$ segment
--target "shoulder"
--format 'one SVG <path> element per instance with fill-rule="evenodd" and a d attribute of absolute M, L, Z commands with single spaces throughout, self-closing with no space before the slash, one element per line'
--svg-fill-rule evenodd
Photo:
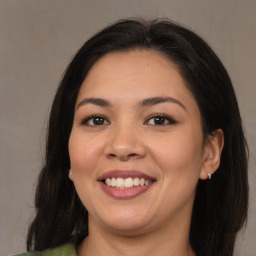
<path fill-rule="evenodd" d="M 76 256 L 76 253 L 75 248 L 73 244 L 66 244 L 56 248 L 50 249 L 40 252 L 31 252 L 15 255 L 16 256 Z"/>

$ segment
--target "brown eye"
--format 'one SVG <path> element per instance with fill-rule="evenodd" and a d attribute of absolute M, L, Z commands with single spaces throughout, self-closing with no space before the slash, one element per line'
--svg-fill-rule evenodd
<path fill-rule="evenodd" d="M 168 125 L 170 124 L 174 124 L 177 122 L 175 121 L 169 117 L 164 115 L 156 115 L 152 117 L 151 117 L 147 120 L 146 124 L 158 126 Z"/>
<path fill-rule="evenodd" d="M 109 123 L 109 121 L 105 118 L 104 117 L 95 115 L 85 119 L 86 120 L 83 120 L 82 124 L 85 125 L 91 126 L 95 126 L 108 125 Z"/>

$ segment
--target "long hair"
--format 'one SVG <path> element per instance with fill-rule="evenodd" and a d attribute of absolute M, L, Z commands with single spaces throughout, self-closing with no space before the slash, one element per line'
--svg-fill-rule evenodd
<path fill-rule="evenodd" d="M 152 49 L 165 55 L 168 59 L 177 64 L 180 72 L 199 107 L 202 121 L 202 131 L 205 138 L 217 129 L 222 129 L 224 133 L 225 143 L 222 153 L 220 165 L 212 179 L 207 181 L 199 180 L 193 210 L 190 231 L 190 242 L 197 255 L 220 256 L 229 256 L 233 255 L 235 240 L 238 232 L 246 222 L 248 205 L 247 146 L 243 131 L 241 119 L 235 94 L 231 81 L 226 70 L 219 59 L 207 44 L 199 36 L 187 29 L 169 20 L 158 19 L 149 21 L 132 19 L 119 21 L 99 32 L 86 42 L 77 53 L 69 65 L 59 86 L 51 109 L 46 147 L 45 161 L 39 177 L 35 200 L 36 214 L 28 232 L 27 245 L 28 250 L 43 250 L 61 245 L 68 242 L 79 244 L 88 234 L 88 213 L 78 197 L 73 184 L 68 177 L 70 166 L 68 147 L 68 142 L 72 127 L 75 104 L 80 87 L 91 67 L 101 58 L 105 55 L 112 52 L 125 52 L 137 49 Z"/>

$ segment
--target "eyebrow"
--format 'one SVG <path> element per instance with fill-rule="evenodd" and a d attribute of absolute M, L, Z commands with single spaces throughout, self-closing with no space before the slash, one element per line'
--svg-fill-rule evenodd
<path fill-rule="evenodd" d="M 100 98 L 86 98 L 82 100 L 77 106 L 77 108 L 78 108 L 86 104 L 91 104 L 99 106 L 112 106 L 110 102 L 104 99 Z"/>
<path fill-rule="evenodd" d="M 185 110 L 187 110 L 185 106 L 178 100 L 174 98 L 170 97 L 150 97 L 152 98 L 147 98 L 138 103 L 138 107 L 143 107 L 155 105 L 168 102 L 177 104 Z M 109 101 L 101 98 L 84 98 L 77 106 L 77 108 L 87 104 L 91 104 L 104 107 L 111 107 L 112 105 Z"/>
<path fill-rule="evenodd" d="M 139 106 L 143 107 L 146 106 L 156 105 L 157 104 L 164 103 L 168 102 L 177 104 L 185 110 L 187 110 L 185 106 L 178 100 L 174 98 L 170 97 L 153 97 L 145 99 L 143 101 L 139 103 Z"/>

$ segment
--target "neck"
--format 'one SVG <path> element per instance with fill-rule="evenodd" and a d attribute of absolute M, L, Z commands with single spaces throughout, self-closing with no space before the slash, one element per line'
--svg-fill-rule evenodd
<path fill-rule="evenodd" d="M 77 256 L 95 256 L 93 255 L 101 256 L 126 256 L 130 255 L 137 256 L 153 256 L 157 255 L 166 256 L 196 256 L 190 245 L 189 238 L 189 229 L 190 221 L 180 226 L 172 225 L 173 232 L 170 232 L 169 225 L 165 225 L 161 230 L 150 232 L 150 231 L 137 235 L 117 234 L 108 230 L 103 229 L 94 225 L 89 224 L 90 230 L 89 236 L 83 241 L 77 249 Z"/>

